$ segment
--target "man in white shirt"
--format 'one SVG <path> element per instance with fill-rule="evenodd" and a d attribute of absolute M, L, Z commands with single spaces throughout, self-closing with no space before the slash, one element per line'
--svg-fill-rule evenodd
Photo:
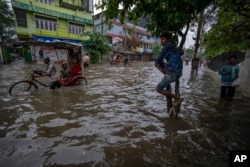
<path fill-rule="evenodd" d="M 89 66 L 89 57 L 88 52 L 83 58 L 83 63 L 84 69 L 88 68 Z"/>
<path fill-rule="evenodd" d="M 47 57 L 44 59 L 44 63 L 48 66 L 46 66 L 46 72 L 49 77 L 50 77 L 51 81 L 50 85 L 50 89 L 55 89 L 57 87 L 58 89 L 61 85 L 59 81 L 59 77 L 58 75 L 55 67 L 54 64 L 50 63 L 50 59 L 51 58 Z"/>

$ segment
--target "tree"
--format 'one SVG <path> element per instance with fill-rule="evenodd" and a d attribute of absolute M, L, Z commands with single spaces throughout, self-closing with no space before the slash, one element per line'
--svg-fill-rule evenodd
<path fill-rule="evenodd" d="M 250 1 L 248 0 L 237 1 L 231 0 L 218 0 L 215 7 L 216 13 L 216 22 L 212 25 L 210 30 L 205 36 L 205 43 L 206 49 L 205 53 L 209 59 L 223 52 L 239 50 L 244 50 L 250 46 L 250 20 L 249 22 L 250 14 Z"/>
<path fill-rule="evenodd" d="M 11 39 L 13 39 L 13 35 L 15 35 L 14 25 L 15 23 L 13 17 L 13 13 L 9 5 L 7 4 L 10 3 L 5 0 L 1 0 L 3 1 L 0 1 L 0 36 L 3 42 L 6 44 L 7 41 L 11 42 Z"/>
<path fill-rule="evenodd" d="M 193 59 L 192 58 L 194 54 L 194 48 L 190 47 L 191 48 L 186 49 L 186 56 L 185 57 L 189 59 Z"/>
<path fill-rule="evenodd" d="M 187 33 L 189 29 L 190 23 L 194 20 L 196 20 L 196 16 L 208 6 L 213 0 L 202 0 L 204 1 L 196 0 L 181 0 L 177 1 L 169 0 L 159 0 L 155 1 L 143 0 L 99 0 L 97 5 L 97 9 L 105 9 L 104 14 L 106 18 L 107 23 L 109 19 L 120 18 L 120 20 L 123 24 L 124 19 L 133 20 L 136 24 L 139 18 L 143 17 L 148 19 L 147 29 L 152 32 L 152 34 L 157 36 L 161 33 L 165 31 L 171 32 L 171 33 L 175 34 L 175 39 L 179 39 L 177 37 L 179 34 L 181 37 L 181 41 L 179 46 L 182 48 L 185 43 Z M 184 32 L 181 31 L 185 28 Z M 118 7 L 122 6 L 122 8 Z"/>
<path fill-rule="evenodd" d="M 125 31 L 127 32 L 120 33 L 120 38 L 121 40 L 115 43 L 114 43 L 112 47 L 122 51 L 134 51 L 136 48 L 141 46 L 142 42 L 138 36 L 134 29 L 126 29 Z"/>
<path fill-rule="evenodd" d="M 154 44 L 152 48 L 153 55 L 156 57 L 157 56 L 160 54 L 161 48 L 160 44 Z"/>
<path fill-rule="evenodd" d="M 109 53 L 111 51 L 111 47 L 110 47 L 108 39 L 99 32 L 94 33 L 88 32 L 84 33 L 85 36 L 89 36 L 90 38 L 89 40 L 90 46 L 87 46 L 88 52 L 91 54 L 90 59 L 92 63 L 96 63 L 99 62 L 99 56 L 101 56 L 101 62 L 102 60 L 102 56 L 105 54 Z"/>

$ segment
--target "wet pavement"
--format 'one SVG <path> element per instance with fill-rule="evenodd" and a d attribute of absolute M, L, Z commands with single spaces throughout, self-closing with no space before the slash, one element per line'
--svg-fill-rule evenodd
<path fill-rule="evenodd" d="M 122 67 L 122 64 L 115 64 L 111 65 L 106 63 L 93 65 L 84 73 L 88 81 L 88 85 L 79 85 L 71 87 L 63 87 L 54 91 L 39 86 L 38 91 L 19 97 L 8 96 L 8 88 L 14 82 L 28 77 L 33 66 L 44 68 L 44 65 L 27 64 L 20 60 L 6 65 L 0 65 L 0 148 L 0 167 L 53 167 L 61 166 L 78 167 L 127 167 L 131 166 L 144 167 L 211 167 L 226 167 L 229 163 L 229 150 L 250 150 L 250 112 L 249 97 L 244 97 L 237 91 L 234 99 L 219 99 L 219 79 L 217 74 L 203 67 L 199 71 L 197 76 L 190 75 L 190 65 L 184 65 L 183 75 L 180 81 L 180 92 L 185 99 L 182 104 L 179 116 L 175 119 L 169 118 L 166 109 L 166 101 L 165 97 L 156 93 L 154 88 L 163 75 L 155 69 L 152 62 L 132 62 L 130 67 Z"/>

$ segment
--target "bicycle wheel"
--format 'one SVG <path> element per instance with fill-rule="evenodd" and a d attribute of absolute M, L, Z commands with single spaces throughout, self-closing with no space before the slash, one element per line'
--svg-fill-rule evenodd
<path fill-rule="evenodd" d="M 84 80 L 86 85 L 87 85 L 87 79 L 84 77 L 81 79 Z"/>
<path fill-rule="evenodd" d="M 81 83 L 83 80 L 87 86 L 87 79 L 85 77 L 81 76 L 77 76 L 73 78 L 72 81 L 73 85 L 77 85 Z"/>
<path fill-rule="evenodd" d="M 18 96 L 28 94 L 28 92 L 34 91 L 34 90 L 38 89 L 38 86 L 30 81 L 22 80 L 24 81 L 20 81 L 15 83 L 11 86 L 9 90 L 9 94 L 13 96 Z"/>

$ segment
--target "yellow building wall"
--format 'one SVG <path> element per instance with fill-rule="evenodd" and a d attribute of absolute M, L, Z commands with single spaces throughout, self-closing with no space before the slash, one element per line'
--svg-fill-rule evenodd
<path fill-rule="evenodd" d="M 26 28 L 16 26 L 16 31 L 19 37 L 33 38 L 32 37 L 32 35 L 37 35 L 53 37 L 73 39 L 76 40 L 88 40 L 88 37 L 80 36 L 82 35 L 70 34 L 68 32 L 68 28 L 69 22 L 71 22 L 84 25 L 85 27 L 84 32 L 88 31 L 92 32 L 92 28 L 93 24 L 92 15 L 89 13 L 85 13 L 82 11 L 77 10 L 73 11 L 68 9 L 60 8 L 59 5 L 59 0 L 54 0 L 52 1 L 52 5 L 41 3 L 35 0 L 12 0 L 11 2 L 13 8 L 17 8 L 25 10 L 27 12 L 26 14 L 28 27 Z M 51 31 L 40 29 L 36 29 L 35 15 L 43 16 L 48 17 L 55 19 L 57 19 L 57 31 Z"/>

